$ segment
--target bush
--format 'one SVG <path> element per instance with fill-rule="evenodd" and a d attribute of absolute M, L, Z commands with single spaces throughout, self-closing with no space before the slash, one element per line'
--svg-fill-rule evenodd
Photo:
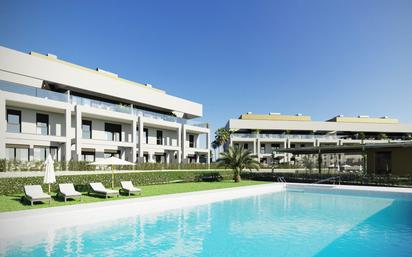
<path fill-rule="evenodd" d="M 169 164 L 161 163 L 136 163 L 136 166 L 119 166 L 115 168 L 118 170 L 183 170 L 187 170 L 208 169 L 209 165 L 205 163 L 197 163 L 179 164 L 173 163 Z M 40 171 L 44 170 L 44 161 L 24 161 L 10 160 L 0 159 L 0 172 L 11 171 Z M 55 161 L 54 166 L 56 171 L 62 171 L 66 170 L 73 171 L 86 171 L 101 170 L 102 168 L 97 166 L 87 165 L 90 163 L 83 161 L 71 161 L 67 162 L 61 161 Z M 218 165 L 214 163 L 210 165 L 210 169 L 216 169 Z"/>
<path fill-rule="evenodd" d="M 115 186 L 120 187 L 120 181 L 128 180 L 132 181 L 135 185 L 144 185 L 169 183 L 177 180 L 185 182 L 204 181 L 204 178 L 211 178 L 211 177 L 227 179 L 232 179 L 233 175 L 233 172 L 229 170 L 221 171 L 206 171 L 176 171 L 152 172 L 119 173 L 115 175 Z M 77 190 L 84 192 L 88 190 L 88 183 L 93 182 L 102 182 L 107 187 L 111 187 L 111 180 L 112 176 L 109 172 L 105 174 L 95 174 L 81 175 L 59 176 L 56 177 L 56 183 L 52 184 L 52 191 L 57 192 L 58 183 L 73 183 Z M 43 184 L 43 177 L 15 177 L 11 178 L 0 178 L 0 195 L 14 194 L 23 192 L 23 185 L 29 185 L 38 184 L 42 185 L 44 190 L 47 190 L 48 186 Z"/>

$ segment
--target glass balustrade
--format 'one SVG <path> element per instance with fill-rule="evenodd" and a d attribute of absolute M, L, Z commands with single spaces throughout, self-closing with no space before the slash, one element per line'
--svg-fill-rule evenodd
<path fill-rule="evenodd" d="M 208 124 L 206 123 L 191 124 L 187 119 L 175 117 L 175 116 L 163 114 L 131 107 L 130 105 L 123 105 L 110 103 L 78 96 L 70 95 L 70 103 L 72 104 L 92 107 L 106 110 L 139 116 L 148 117 L 148 118 L 174 122 L 182 124 L 189 124 L 193 126 L 208 128 Z M 68 95 L 63 93 L 54 92 L 52 91 L 19 84 L 9 82 L 0 80 L 0 90 L 20 94 L 32 96 L 36 97 L 64 102 L 68 102 Z"/>
<path fill-rule="evenodd" d="M 285 134 L 256 134 L 240 133 L 236 133 L 231 135 L 233 136 L 231 137 L 240 138 L 248 138 L 255 139 L 253 138 L 268 139 L 323 139 L 336 140 L 340 139 L 340 137 L 335 135 L 305 135 Z"/>
<path fill-rule="evenodd" d="M 46 99 L 54 100 L 63 102 L 67 102 L 68 100 L 67 95 L 65 94 L 60 93 L 47 90 L 23 85 L 0 80 L 0 90 L 20 94 L 32 96 L 41 98 Z"/>

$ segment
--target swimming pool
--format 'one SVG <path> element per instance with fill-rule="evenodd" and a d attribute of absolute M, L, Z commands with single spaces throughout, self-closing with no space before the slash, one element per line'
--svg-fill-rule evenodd
<path fill-rule="evenodd" d="M 2 246 L 2 254 L 6 256 L 412 256 L 412 202 L 409 196 L 401 196 L 382 193 L 375 197 L 370 191 L 340 190 L 324 187 L 311 187 L 291 186 L 282 191 L 200 205 L 157 213 L 145 214 L 95 224 L 56 229 L 41 234 L 29 235 Z"/>

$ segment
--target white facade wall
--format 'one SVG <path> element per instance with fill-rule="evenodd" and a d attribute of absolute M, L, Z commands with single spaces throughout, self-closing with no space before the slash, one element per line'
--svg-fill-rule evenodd
<path fill-rule="evenodd" d="M 202 115 L 202 105 L 169 95 L 162 90 L 152 89 L 140 84 L 100 74 L 78 66 L 65 63 L 58 60 L 52 60 L 48 57 L 42 58 L 21 53 L 0 46 L 0 159 L 6 158 L 6 146 L 26 146 L 30 148 L 30 156 L 33 156 L 33 148 L 37 146 L 56 146 L 59 150 L 59 160 L 67 161 L 72 160 L 81 160 L 83 152 L 88 151 L 95 152 L 95 159 L 103 158 L 105 152 L 113 152 L 120 151 L 120 157 L 129 161 L 142 161 L 144 156 L 148 155 L 148 161 L 155 162 L 155 155 L 163 155 L 162 162 L 183 162 L 189 154 L 206 156 L 209 163 L 209 150 L 192 148 L 188 151 L 188 145 L 184 144 L 187 133 L 182 133 L 187 126 L 195 135 L 204 134 L 210 139 L 210 132 L 208 128 L 186 125 L 167 117 L 137 116 L 132 113 L 119 112 L 115 110 L 70 102 L 70 93 L 78 89 L 82 93 L 87 92 L 98 97 L 104 101 L 129 100 L 134 106 L 139 104 L 164 111 L 175 112 L 187 118 L 198 117 Z M 21 133 L 7 133 L 6 109 L 21 110 Z M 106 139 L 105 123 L 121 124 L 122 142 L 117 142 Z M 36 113 L 48 114 L 49 118 L 49 135 L 36 135 Z M 69 89 L 65 94 L 59 94 L 58 99 L 48 93 L 58 94 L 42 89 L 43 84 L 51 83 L 62 85 L 62 90 Z M 92 122 L 92 139 L 82 139 L 82 120 L 88 120 Z M 161 130 L 163 134 L 162 145 L 157 145 L 156 130 Z M 148 145 L 142 131 L 143 127 L 148 129 L 149 140 Z M 208 139 L 206 148 L 209 149 L 210 141 Z"/>

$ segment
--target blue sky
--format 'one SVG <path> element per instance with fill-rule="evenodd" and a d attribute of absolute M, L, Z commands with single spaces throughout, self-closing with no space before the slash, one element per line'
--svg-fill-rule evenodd
<path fill-rule="evenodd" d="M 403 122 L 412 123 L 412 0 L 384 0 L 242 1 L 192 1 L 84 1 L 3 1 L 0 5 L 0 44 L 23 52 L 33 51 L 57 54 L 59 58 L 92 68 L 98 67 L 117 73 L 122 77 L 143 83 L 149 83 L 172 94 L 204 104 L 204 116 L 202 120 L 209 121 L 214 129 L 225 125 L 226 121 L 248 111 L 256 113 L 280 112 L 287 114 L 301 113 L 311 115 L 314 120 L 325 120 L 337 114 L 352 115 L 390 116 L 397 117 Z"/>

